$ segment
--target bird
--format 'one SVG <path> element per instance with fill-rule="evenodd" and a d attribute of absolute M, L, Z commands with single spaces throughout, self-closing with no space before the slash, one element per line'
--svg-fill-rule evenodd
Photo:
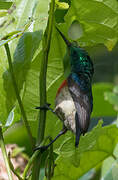
<path fill-rule="evenodd" d="M 55 110 L 54 110 L 58 117 L 63 121 L 65 129 L 66 128 L 72 131 L 75 135 L 75 146 L 78 147 L 80 136 L 85 134 L 87 131 L 90 123 L 90 119 L 93 108 L 92 84 L 92 80 L 94 72 L 94 68 L 93 63 L 90 57 L 86 51 L 82 48 L 78 46 L 75 42 L 71 43 L 57 27 L 56 28 L 57 30 L 65 42 L 67 46 L 67 51 L 65 56 L 63 60 L 64 72 L 65 78 L 66 78 L 62 83 L 59 88 L 56 95 L 55 106 Z"/>
<path fill-rule="evenodd" d="M 47 104 L 47 106 L 38 108 L 41 109 L 49 109 L 58 116 L 58 117 L 63 123 L 63 128 L 53 141 L 43 148 L 44 149 L 48 148 L 54 141 L 68 130 L 73 131 L 71 132 L 75 134 L 75 147 L 78 147 L 81 135 L 85 135 L 88 129 L 90 123 L 90 119 L 93 108 L 92 84 L 92 80 L 94 72 L 94 66 L 92 61 L 88 53 L 75 42 L 70 42 L 58 28 L 56 27 L 57 30 L 66 44 L 67 48 L 66 54 L 65 55 L 63 59 L 64 75 L 65 78 L 58 89 L 57 92 L 55 100 L 55 109 L 53 110 L 48 106 L 51 104 Z"/>

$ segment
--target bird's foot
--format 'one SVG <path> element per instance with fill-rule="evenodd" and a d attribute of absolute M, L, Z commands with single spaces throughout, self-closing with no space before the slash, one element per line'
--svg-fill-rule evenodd
<path fill-rule="evenodd" d="M 36 107 L 34 108 L 36 109 L 45 110 L 49 110 L 51 104 L 50 103 L 46 103 L 44 106 Z"/>
<path fill-rule="evenodd" d="M 61 136 L 67 132 L 67 128 L 65 127 L 63 127 L 63 128 L 59 133 L 48 145 L 36 147 L 34 150 L 34 151 L 39 150 L 41 151 L 41 153 L 48 149 L 48 147 L 49 147 Z"/>
<path fill-rule="evenodd" d="M 47 111 L 48 110 L 52 112 L 52 113 L 56 115 L 55 111 L 51 108 L 50 107 L 51 104 L 49 103 L 47 103 L 43 106 L 37 107 L 34 109 L 46 110 Z"/>
<path fill-rule="evenodd" d="M 42 153 L 48 149 L 48 147 L 46 146 L 40 146 L 35 148 L 34 147 L 34 151 L 40 150 L 41 154 Z"/>

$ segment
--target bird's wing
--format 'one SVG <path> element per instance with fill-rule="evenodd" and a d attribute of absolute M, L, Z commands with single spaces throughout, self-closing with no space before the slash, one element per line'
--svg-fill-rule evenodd
<path fill-rule="evenodd" d="M 89 99 L 88 95 L 81 91 L 80 87 L 79 86 L 71 77 L 71 75 L 68 79 L 68 88 L 74 102 L 76 110 L 76 115 L 75 120 L 79 122 L 76 122 L 76 126 L 79 126 L 79 130 L 80 130 L 82 134 L 86 133 L 87 132 L 90 120 L 91 108 L 90 100 Z M 76 131 L 77 129 L 78 127 L 76 127 Z"/>

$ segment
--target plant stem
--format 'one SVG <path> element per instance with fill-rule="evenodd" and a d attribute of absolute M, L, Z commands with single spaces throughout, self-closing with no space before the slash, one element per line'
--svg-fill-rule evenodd
<path fill-rule="evenodd" d="M 8 158 L 5 146 L 2 132 L 2 128 L 0 126 L 0 144 L 2 152 L 6 166 L 7 171 L 9 179 L 9 180 L 13 180 L 10 167 L 9 165 L 9 161 Z"/>
<path fill-rule="evenodd" d="M 28 163 L 25 168 L 23 174 L 23 180 L 25 180 L 27 175 L 27 173 L 29 170 L 32 164 L 38 155 L 39 155 L 40 151 L 35 151 L 32 156 L 29 160 Z"/>
<path fill-rule="evenodd" d="M 23 104 L 21 100 L 21 99 L 18 88 L 15 77 L 14 73 L 13 68 L 11 57 L 10 50 L 8 44 L 9 43 L 5 44 L 5 48 L 8 60 L 9 68 L 9 72 L 10 70 L 13 86 L 15 91 L 16 97 L 18 101 L 21 112 L 23 118 L 23 122 L 24 122 L 29 138 L 33 149 L 33 139 L 30 127 L 28 123 L 26 115 Z"/>
<path fill-rule="evenodd" d="M 47 165 L 46 163 L 47 168 L 47 172 L 46 170 L 46 166 L 45 168 L 45 172 L 47 179 L 47 180 L 51 180 L 52 175 L 53 177 L 54 163 L 53 150 L 53 143 L 50 147 L 49 152 L 47 159 Z M 50 138 L 50 143 L 52 140 L 52 138 Z"/>
<path fill-rule="evenodd" d="M 54 10 L 55 4 L 55 0 L 51 0 L 49 15 L 49 17 L 47 27 L 44 35 L 43 46 L 43 55 L 41 64 L 40 77 L 39 81 L 40 85 L 40 107 L 45 105 L 47 103 L 46 86 L 46 78 L 47 72 L 48 56 L 50 48 L 51 39 L 53 23 Z M 40 110 L 39 124 L 38 129 L 37 144 L 40 145 L 40 144 L 43 140 L 44 139 L 45 127 L 46 115 L 46 111 L 44 110 Z"/>
<path fill-rule="evenodd" d="M 40 89 L 40 107 L 45 105 L 47 103 L 46 88 L 46 76 L 47 72 L 48 56 L 50 48 L 51 39 L 53 23 L 54 14 L 55 4 L 55 0 L 51 0 L 49 14 L 48 22 L 46 30 L 44 34 L 43 44 L 42 57 L 41 64 L 40 77 L 39 81 Z M 44 138 L 45 129 L 46 119 L 46 111 L 44 110 L 40 110 L 39 121 L 38 129 L 37 142 L 37 146 L 39 146 L 43 140 Z M 35 162 L 34 165 L 32 180 L 38 180 L 39 178 L 40 171 L 40 167 L 41 157 L 38 157 Z"/>

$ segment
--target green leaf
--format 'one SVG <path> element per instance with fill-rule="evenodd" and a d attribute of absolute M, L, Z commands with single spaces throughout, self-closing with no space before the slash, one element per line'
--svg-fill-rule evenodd
<path fill-rule="evenodd" d="M 113 87 L 113 85 L 109 83 L 97 83 L 92 85 L 94 86 L 92 87 L 93 91 L 93 111 L 92 116 L 95 117 L 111 116 L 116 116 L 116 112 L 114 111 L 113 106 L 106 101 L 105 100 L 104 95 L 106 91 L 111 91 Z"/>
<path fill-rule="evenodd" d="M 118 144 L 116 144 L 116 146 L 115 145 L 114 152 L 113 152 L 113 155 L 114 155 L 115 159 L 117 159 L 118 158 Z M 117 125 L 117 124 L 116 124 Z M 118 127 L 118 126 L 117 127 Z"/>
<path fill-rule="evenodd" d="M 33 27 L 33 23 L 34 24 L 32 20 L 34 18 L 35 20 L 35 16 L 33 16 L 35 11 L 35 9 L 37 5 L 37 0 L 16 0 L 14 6 L 11 7 L 10 11 L 7 16 L 4 16 L 6 17 L 0 19 L 0 35 L 1 39 L 3 37 L 10 32 L 23 29 L 25 28 L 26 31 L 26 27 L 29 31 L 32 31 Z M 40 28 L 36 29 L 39 30 L 39 29 Z"/>
<path fill-rule="evenodd" d="M 102 162 L 108 157 L 113 155 L 113 151 L 116 144 L 118 140 L 118 129 L 115 125 L 105 126 L 107 127 L 102 127 L 100 122 L 93 130 L 85 135 L 86 136 L 81 137 L 79 147 L 77 148 L 74 147 L 73 139 L 72 137 L 68 138 L 69 139 L 64 142 L 63 142 L 58 152 L 60 154 L 56 161 L 55 173 L 53 178 L 54 180 L 58 179 L 62 179 L 64 180 L 69 179 L 73 180 L 77 179 L 87 172 L 91 169 L 94 168 Z"/>
<path fill-rule="evenodd" d="M 0 9 L 9 9 L 13 3 L 13 1 L 9 0 L 0 0 Z"/>
<path fill-rule="evenodd" d="M 24 82 L 26 81 L 26 77 L 29 69 L 30 69 L 30 65 L 33 57 L 40 43 L 42 36 L 42 32 L 38 31 L 40 32 L 36 31 L 38 32 L 28 33 L 24 33 L 24 34 L 20 39 L 17 45 L 17 47 L 14 54 L 13 66 L 14 70 L 15 77 L 17 82 L 17 87 L 18 85 L 19 93 L 23 88 Z M 12 81 L 11 76 L 9 70 L 8 70 L 4 73 L 3 77 L 4 81 L 4 88 L 6 92 L 6 104 L 8 112 L 12 109 L 15 104 L 16 98 L 14 90 L 14 88 L 12 85 Z"/>
<path fill-rule="evenodd" d="M 4 132 L 9 128 L 16 122 L 20 120 L 20 114 L 17 112 L 16 111 L 14 107 L 9 114 L 7 119 L 4 123 L 4 120 L 2 126 L 2 131 Z"/>
<path fill-rule="evenodd" d="M 70 7 L 68 12 L 65 17 L 65 22 L 66 23 L 62 24 L 62 28 L 67 34 L 67 30 L 71 24 L 75 21 L 78 21 L 82 26 L 84 33 L 84 35 L 79 38 L 78 36 L 78 41 L 79 45 L 86 46 L 95 45 L 101 43 L 105 44 L 110 51 L 118 41 L 118 20 L 117 22 L 118 16 L 118 2 L 115 0 L 108 0 L 104 1 L 98 0 L 73 0 Z"/>
<path fill-rule="evenodd" d="M 33 26 L 33 30 L 35 31 L 40 29 L 43 30 L 44 33 L 47 24 L 48 18 L 49 3 L 51 1 L 47 0 L 43 1 L 45 0 L 39 0 L 41 1 L 37 1 L 37 4 L 36 9 L 34 13 L 34 18 L 35 18 Z"/>
<path fill-rule="evenodd" d="M 7 118 L 5 126 L 6 128 L 10 126 L 12 123 L 14 119 L 14 108 L 9 114 L 8 118 Z"/>
<path fill-rule="evenodd" d="M 89 171 L 80 178 L 78 179 L 81 180 L 92 180 L 96 172 L 95 169 L 92 169 Z"/>
<path fill-rule="evenodd" d="M 3 129 L 4 132 L 8 127 L 10 127 L 13 122 L 14 118 L 14 108 L 9 114 L 5 124 L 4 127 L 1 122 L 0 120 L 0 125 Z"/>
<path fill-rule="evenodd" d="M 24 106 L 26 107 L 27 117 L 28 115 L 28 120 L 31 121 L 30 124 L 32 127 L 33 135 L 36 136 L 36 126 L 38 114 L 38 110 L 35 109 L 36 106 L 39 106 L 39 83 L 40 65 L 41 53 L 39 49 L 39 53 L 34 60 L 31 65 L 30 71 L 28 72 L 25 89 L 25 93 L 23 98 Z M 54 99 L 56 95 L 56 92 L 58 88 L 55 84 L 60 77 L 61 77 L 63 73 L 62 66 L 62 59 L 64 55 L 65 51 L 65 49 L 63 45 L 63 40 L 59 38 L 59 36 L 58 32 L 54 29 L 54 31 L 51 44 L 51 48 L 48 61 L 47 78 L 47 94 L 49 98 L 48 101 L 49 102 L 53 105 L 54 103 Z M 48 124 L 48 122 L 52 124 L 52 120 L 48 115 L 47 119 L 48 119 L 46 124 Z M 47 129 L 48 133 L 49 133 L 51 125 L 49 125 L 49 126 Z M 41 49 L 41 47 L 38 48 Z M 54 116 L 53 119 L 55 118 Z"/>
<path fill-rule="evenodd" d="M 111 157 L 107 158 L 103 163 L 101 173 L 101 178 L 104 180 L 117 180 L 118 174 L 118 169 L 117 171 L 118 167 L 118 163 L 116 159 L 116 161 Z"/>
<path fill-rule="evenodd" d="M 18 5 L 17 14 L 18 12 L 17 17 L 17 27 L 18 29 L 22 27 L 24 24 L 25 23 L 28 21 L 28 18 L 33 16 L 33 12 L 35 7 L 36 7 L 37 0 L 22 0 L 18 2 Z"/>
<path fill-rule="evenodd" d="M 118 86 L 116 86 L 115 88 L 114 86 L 113 92 L 105 92 L 105 100 L 109 101 L 110 103 L 114 105 L 114 108 L 117 112 L 118 110 Z"/>

